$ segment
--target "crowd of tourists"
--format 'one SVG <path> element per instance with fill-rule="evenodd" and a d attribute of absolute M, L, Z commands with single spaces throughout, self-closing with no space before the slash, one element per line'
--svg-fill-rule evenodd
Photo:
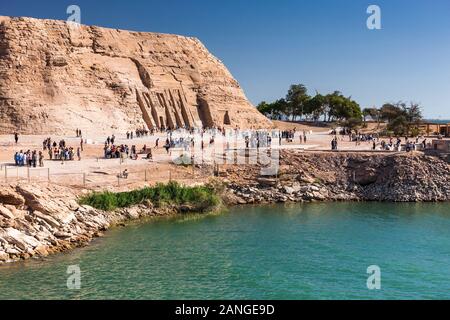
<path fill-rule="evenodd" d="M 152 160 L 153 157 L 151 149 L 148 149 L 146 145 L 138 152 L 135 144 L 130 147 L 126 144 L 122 144 L 118 145 L 115 144 L 116 138 L 114 134 L 112 136 L 108 136 L 104 144 L 104 159 L 116 159 L 121 158 L 119 159 L 129 158 L 133 160 L 138 160 L 138 153 L 142 154 L 146 154 L 146 158 Z M 132 139 L 133 134 L 127 131 L 127 139 Z M 142 131 L 138 135 L 145 134 L 149 134 Z M 158 146 L 159 139 L 158 137 L 156 144 Z"/>
<path fill-rule="evenodd" d="M 129 149 L 127 145 L 123 145 L 117 146 L 115 144 L 115 140 L 116 138 L 114 134 L 112 136 L 108 136 L 104 144 L 104 157 L 107 159 L 121 158 L 121 154 L 124 153 L 129 154 Z"/>
<path fill-rule="evenodd" d="M 31 167 L 37 167 L 39 164 L 39 168 L 44 166 L 44 161 L 43 163 L 44 157 L 42 151 L 37 152 L 36 150 L 33 151 L 29 150 L 25 152 L 24 153 L 21 149 L 20 151 L 15 153 L 14 157 L 15 165 L 20 167 L 24 166 Z"/>
<path fill-rule="evenodd" d="M 74 161 L 76 156 L 78 161 L 82 160 L 81 159 L 81 155 L 83 143 L 82 141 L 81 144 L 76 150 L 72 147 L 67 146 L 64 139 L 60 140 L 58 144 L 55 140 L 52 142 L 51 138 L 48 138 L 43 141 L 43 150 L 48 152 L 49 160 L 61 160 L 62 162 L 67 161 Z"/>
<path fill-rule="evenodd" d="M 427 140 L 422 137 L 413 137 L 411 141 L 409 137 L 404 137 L 404 144 L 402 144 L 402 139 L 399 137 L 394 138 L 390 137 L 387 141 L 380 138 L 379 134 L 373 134 L 353 133 L 350 131 L 344 129 L 339 131 L 335 130 L 331 130 L 330 134 L 335 136 L 334 137 L 331 142 L 331 150 L 338 150 L 338 140 L 337 131 L 341 135 L 347 135 L 350 142 L 355 142 L 358 147 L 362 142 L 371 143 L 372 147 L 371 150 L 390 151 L 401 151 L 403 150 L 407 152 L 416 151 L 419 146 L 422 150 L 427 148 Z"/>
<path fill-rule="evenodd" d="M 349 135 L 349 140 L 356 143 L 356 145 L 360 145 L 361 142 L 370 142 L 377 141 L 379 140 L 379 136 L 375 134 L 354 134 L 354 133 Z"/>
<path fill-rule="evenodd" d="M 134 137 L 138 138 L 145 137 L 149 135 L 149 132 L 152 136 L 155 132 L 155 130 L 154 129 L 150 130 L 150 131 L 144 128 L 139 128 L 134 131 L 127 131 L 126 134 L 127 139 L 134 139 Z"/>
<path fill-rule="evenodd" d="M 122 144 L 121 145 L 107 144 L 105 142 L 104 151 L 104 155 L 105 159 L 123 159 L 128 158 L 134 160 L 138 160 L 138 154 L 146 154 L 146 159 L 153 160 L 152 150 L 148 148 L 145 144 L 144 147 L 138 151 L 135 145 L 130 146 Z"/>
<path fill-rule="evenodd" d="M 48 156 L 48 160 L 61 160 L 63 164 L 65 160 L 66 161 L 70 161 L 75 160 L 75 156 L 80 162 L 81 158 L 81 148 L 83 147 L 78 147 L 76 151 L 73 147 L 67 146 L 65 140 L 60 140 L 58 144 L 55 140 L 52 142 L 51 138 L 46 138 L 42 143 L 42 151 L 31 150 L 15 152 L 14 157 L 14 162 L 16 166 L 40 167 L 44 167 L 44 153 L 47 152 Z"/>
<path fill-rule="evenodd" d="M 279 139 L 280 145 L 283 138 L 284 140 L 285 138 L 286 142 L 290 143 L 294 142 L 295 137 L 297 134 L 297 129 L 295 128 L 291 130 L 286 130 L 279 132 Z M 307 141 L 307 132 L 305 131 L 301 131 L 303 132 L 298 132 L 299 142 L 300 144 L 308 142 Z"/>
<path fill-rule="evenodd" d="M 405 142 L 404 146 L 406 152 L 416 151 L 418 146 L 419 146 L 423 149 L 422 150 L 427 148 L 427 140 L 423 139 L 421 143 L 420 141 L 422 138 L 417 137 L 416 136 L 415 141 L 410 141 L 408 137 L 405 137 Z M 385 140 L 382 140 L 380 144 L 381 150 L 392 151 L 396 150 L 399 151 L 401 150 L 402 141 L 400 138 L 396 138 L 396 142 L 391 138 L 390 137 L 387 143 Z M 376 150 L 377 145 L 374 141 L 372 150 Z"/>
<path fill-rule="evenodd" d="M 206 128 L 201 129 L 189 128 L 164 129 L 153 128 L 149 130 L 145 128 L 139 128 L 134 131 L 128 131 L 126 132 L 126 136 L 127 140 L 130 139 L 145 137 L 150 136 L 148 135 L 153 136 L 157 133 L 161 132 L 162 133 L 167 133 L 165 134 L 170 135 L 174 132 L 178 132 L 182 131 L 191 134 L 195 134 L 196 130 L 200 130 L 204 133 L 211 130 L 212 129 Z M 219 132 L 225 135 L 225 129 L 220 127 L 216 127 L 218 128 L 211 128 L 213 129 L 217 132 Z"/>
<path fill-rule="evenodd" d="M 104 151 L 104 156 L 106 159 L 110 159 L 121 158 L 122 156 L 122 154 L 129 154 L 129 149 L 127 145 L 123 145 L 117 146 L 113 144 L 106 144 L 105 142 Z"/>
<path fill-rule="evenodd" d="M 260 148 L 271 147 L 273 138 L 277 138 L 282 136 L 282 131 L 274 131 L 254 130 L 242 131 L 238 128 L 227 130 L 221 127 L 215 128 L 190 128 L 188 129 L 182 128 L 171 130 L 165 130 L 166 138 L 164 142 L 160 144 L 160 137 L 156 137 L 154 149 L 163 148 L 169 156 L 174 148 L 188 152 L 192 150 L 196 147 L 196 141 L 198 141 L 198 146 L 202 151 L 207 148 L 208 142 L 210 147 L 215 144 L 217 138 L 223 138 L 224 144 L 224 148 L 230 149 L 230 141 L 234 141 L 243 140 L 246 148 Z M 152 147 L 144 145 L 143 149 L 137 150 L 135 145 L 130 146 L 127 144 L 116 144 L 116 139 L 114 135 L 110 135 L 106 140 L 104 144 L 104 159 L 111 159 L 124 158 L 138 159 L 138 154 L 143 154 L 145 159 L 153 159 Z M 131 139 L 137 136 L 154 135 L 156 130 L 137 130 L 133 132 L 127 131 L 126 136 L 127 140 Z M 285 131 L 283 136 L 289 139 L 291 134 L 295 134 L 295 130 Z M 300 135 L 301 141 L 306 141 L 306 132 Z"/>
<path fill-rule="evenodd" d="M 280 140 L 283 139 L 284 139 L 288 142 L 293 142 L 295 136 L 296 130 L 297 129 L 292 129 L 294 130 L 287 130 L 281 131 Z"/>

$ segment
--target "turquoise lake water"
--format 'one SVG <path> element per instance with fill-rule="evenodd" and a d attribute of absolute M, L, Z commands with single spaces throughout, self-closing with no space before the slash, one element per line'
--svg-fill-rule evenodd
<path fill-rule="evenodd" d="M 115 228 L 89 246 L 64 254 L 55 255 L 40 261 L 30 261 L 0 267 L 0 299 L 277 299 L 450 299 L 450 204 L 329 203 L 299 205 L 232 208 L 228 213 L 204 217 L 193 216 L 135 223 L 123 228 Z M 79 265 L 81 272 L 81 290 L 67 290 L 67 268 L 71 265 Z M 368 290 L 366 284 L 368 276 L 367 267 L 371 265 L 378 265 L 381 270 L 381 290 Z"/>

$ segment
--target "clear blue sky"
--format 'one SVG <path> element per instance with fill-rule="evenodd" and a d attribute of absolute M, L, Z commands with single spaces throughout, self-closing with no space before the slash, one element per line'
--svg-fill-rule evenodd
<path fill-rule="evenodd" d="M 0 15 L 29 16 L 40 18 L 66 19 L 66 9 L 69 4 L 78 4 L 82 11 L 82 23 L 123 29 L 181 34 L 198 37 L 212 52 L 224 62 L 243 87 L 249 99 L 255 104 L 263 100 L 271 101 L 283 96 L 291 83 L 303 83 L 312 91 L 326 93 L 335 89 L 353 97 L 364 107 L 399 100 L 421 102 L 425 109 L 425 116 L 429 118 L 450 118 L 450 0 L 375 0 L 371 1 L 357 0 L 204 0 L 86 1 L 67 1 L 63 0 L 45 1 L 1 0 L 0 5 Z M 371 31 L 366 28 L 366 9 L 371 3 L 381 6 L 382 20 L 382 30 Z"/>

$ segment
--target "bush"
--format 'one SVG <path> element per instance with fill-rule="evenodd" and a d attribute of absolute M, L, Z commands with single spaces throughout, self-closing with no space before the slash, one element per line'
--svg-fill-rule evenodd
<path fill-rule="evenodd" d="M 220 204 L 220 199 L 215 190 L 209 186 L 201 186 L 189 187 L 183 186 L 176 182 L 170 182 L 166 184 L 157 184 L 156 186 L 125 192 L 114 193 L 112 192 L 95 192 L 89 195 L 83 197 L 78 201 L 82 205 L 89 205 L 95 208 L 107 211 L 112 211 L 118 208 L 125 208 L 142 203 L 147 200 L 151 201 L 156 207 L 163 207 L 172 204 L 182 206 L 188 206 L 193 209 L 189 211 L 199 211 L 203 212 L 212 209 Z"/>

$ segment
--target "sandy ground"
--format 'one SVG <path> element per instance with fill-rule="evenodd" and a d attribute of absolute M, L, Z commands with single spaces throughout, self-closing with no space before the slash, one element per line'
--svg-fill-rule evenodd
<path fill-rule="evenodd" d="M 103 159 L 103 146 L 107 136 L 91 137 L 84 137 L 89 142 L 83 146 L 82 161 L 49 161 L 47 152 L 44 152 L 45 159 L 43 168 L 15 168 L 13 157 L 15 152 L 22 150 L 42 150 L 42 141 L 48 136 L 20 136 L 17 146 L 12 135 L 0 135 L 0 182 L 11 182 L 19 180 L 46 181 L 50 178 L 50 182 L 96 189 L 133 187 L 147 183 L 166 182 L 172 179 L 191 184 L 204 182 L 213 174 L 212 163 L 206 156 L 203 161 L 211 166 L 202 168 L 187 166 L 175 165 L 173 161 L 174 155 L 169 155 L 162 147 L 167 136 L 161 133 L 156 135 L 128 140 L 125 135 L 116 134 L 116 144 L 136 145 L 138 151 L 145 145 L 153 148 L 153 161 L 144 159 L 144 155 L 140 155 L 138 160 L 127 159 L 123 162 L 118 159 Z M 330 143 L 333 137 L 330 133 L 330 128 L 309 126 L 276 121 L 276 126 L 282 130 L 288 130 L 296 128 L 297 134 L 292 143 L 283 139 L 281 146 L 277 146 L 278 142 L 273 141 L 273 150 L 280 149 L 291 149 L 316 151 L 321 150 L 330 150 Z M 224 150 L 229 147 L 235 151 L 239 156 L 245 157 L 245 146 L 243 141 L 236 144 L 228 145 L 217 143 L 209 145 L 209 137 L 205 136 L 205 154 L 214 154 L 216 159 L 223 159 Z M 358 145 L 354 142 L 350 142 L 348 137 L 339 137 L 339 151 L 370 151 L 373 143 L 363 142 Z M 76 148 L 80 145 L 80 138 L 73 136 L 51 136 L 52 141 L 66 140 L 66 145 Z M 122 179 L 117 176 L 126 169 L 129 173 L 128 179 Z M 307 131 L 307 142 L 300 141 L 300 134 Z M 159 138 L 159 148 L 155 148 L 155 140 Z M 200 155 L 198 153 L 195 161 L 199 162 Z M 175 154 L 182 151 L 173 150 Z"/>

